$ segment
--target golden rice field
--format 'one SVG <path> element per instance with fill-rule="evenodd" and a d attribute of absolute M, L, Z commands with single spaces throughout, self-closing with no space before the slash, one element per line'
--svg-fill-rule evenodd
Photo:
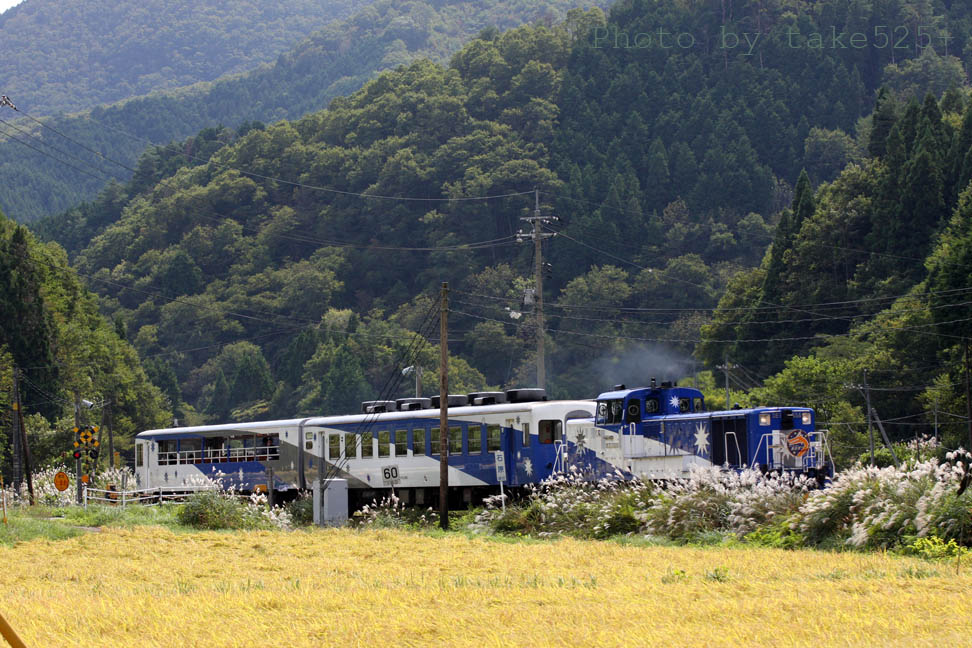
<path fill-rule="evenodd" d="M 274 646 L 795 646 L 972 646 L 972 565 L 938 564 L 886 555 L 773 550 L 628 546 L 571 540 L 507 543 L 454 535 L 439 537 L 387 530 L 318 530 L 305 532 L 177 533 L 157 527 L 106 530 L 62 541 L 37 540 L 0 549 L 0 610 L 29 646 Z"/>

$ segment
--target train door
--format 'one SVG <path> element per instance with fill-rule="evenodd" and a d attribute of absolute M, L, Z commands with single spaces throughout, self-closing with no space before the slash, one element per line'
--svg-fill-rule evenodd
<path fill-rule="evenodd" d="M 712 445 L 710 457 L 713 464 L 719 466 L 727 465 L 730 467 L 739 468 L 748 466 L 748 441 L 745 417 L 737 417 L 713 418 L 711 422 L 711 431 Z"/>
<path fill-rule="evenodd" d="M 511 426 L 502 428 L 502 447 L 507 478 L 506 484 L 511 486 L 519 484 L 516 468 L 518 461 L 518 453 L 523 451 L 520 449 L 522 432 Z"/>
<path fill-rule="evenodd" d="M 136 440 L 135 455 L 135 469 L 136 483 L 139 488 L 147 488 L 151 487 L 150 478 L 150 459 L 149 457 L 150 443 L 142 440 Z"/>

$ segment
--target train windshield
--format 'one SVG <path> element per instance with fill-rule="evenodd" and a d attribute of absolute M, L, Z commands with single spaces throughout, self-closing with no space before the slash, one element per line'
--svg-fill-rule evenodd
<path fill-rule="evenodd" d="M 597 409 L 596 424 L 617 424 L 623 422 L 623 401 L 619 399 L 615 400 L 599 401 Z"/>

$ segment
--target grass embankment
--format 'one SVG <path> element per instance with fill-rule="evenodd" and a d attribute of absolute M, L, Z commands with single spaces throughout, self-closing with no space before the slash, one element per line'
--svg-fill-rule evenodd
<path fill-rule="evenodd" d="M 567 539 L 539 542 L 501 542 L 455 534 L 433 535 L 391 530 L 337 530 L 175 533 L 161 527 L 110 528 L 55 542 L 40 539 L 0 548 L 0 609 L 30 646 L 65 645 L 142 646 L 200 645 L 215 646 L 441 645 L 674 646 L 967 645 L 972 615 L 972 565 L 961 567 L 881 554 L 738 548 L 667 547 Z"/>

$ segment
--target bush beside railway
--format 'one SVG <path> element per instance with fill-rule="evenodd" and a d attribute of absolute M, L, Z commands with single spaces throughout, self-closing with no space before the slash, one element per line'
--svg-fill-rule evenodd
<path fill-rule="evenodd" d="M 528 490 L 526 495 L 503 506 L 499 496 L 487 499 L 484 508 L 453 513 L 452 528 L 464 532 L 515 538 L 544 538 L 564 536 L 587 539 L 640 538 L 645 542 L 690 544 L 743 543 L 789 549 L 799 548 L 893 550 L 929 558 L 962 557 L 972 545 L 972 490 L 963 490 L 972 456 L 961 452 L 949 455 L 945 461 L 912 459 L 906 465 L 881 467 L 856 466 L 842 472 L 823 489 L 805 477 L 753 471 L 727 472 L 712 468 L 695 470 L 687 479 L 671 482 L 612 479 L 589 481 L 575 471 L 562 474 Z M 5 527 L 0 542 L 9 543 L 40 535 L 55 539 L 69 536 L 64 527 L 159 524 L 171 527 L 238 530 L 290 528 L 312 524 L 311 498 L 304 496 L 281 507 L 269 507 L 264 495 L 245 497 L 221 489 L 198 492 L 182 503 L 152 508 L 91 507 L 87 510 L 54 501 L 40 513 L 12 515 L 13 527 Z M 407 507 L 393 496 L 365 507 L 351 518 L 351 527 L 433 529 L 439 522 L 435 510 Z M 47 488 L 42 478 L 37 487 L 44 494 Z M 14 512 L 27 510 L 15 505 Z"/>

